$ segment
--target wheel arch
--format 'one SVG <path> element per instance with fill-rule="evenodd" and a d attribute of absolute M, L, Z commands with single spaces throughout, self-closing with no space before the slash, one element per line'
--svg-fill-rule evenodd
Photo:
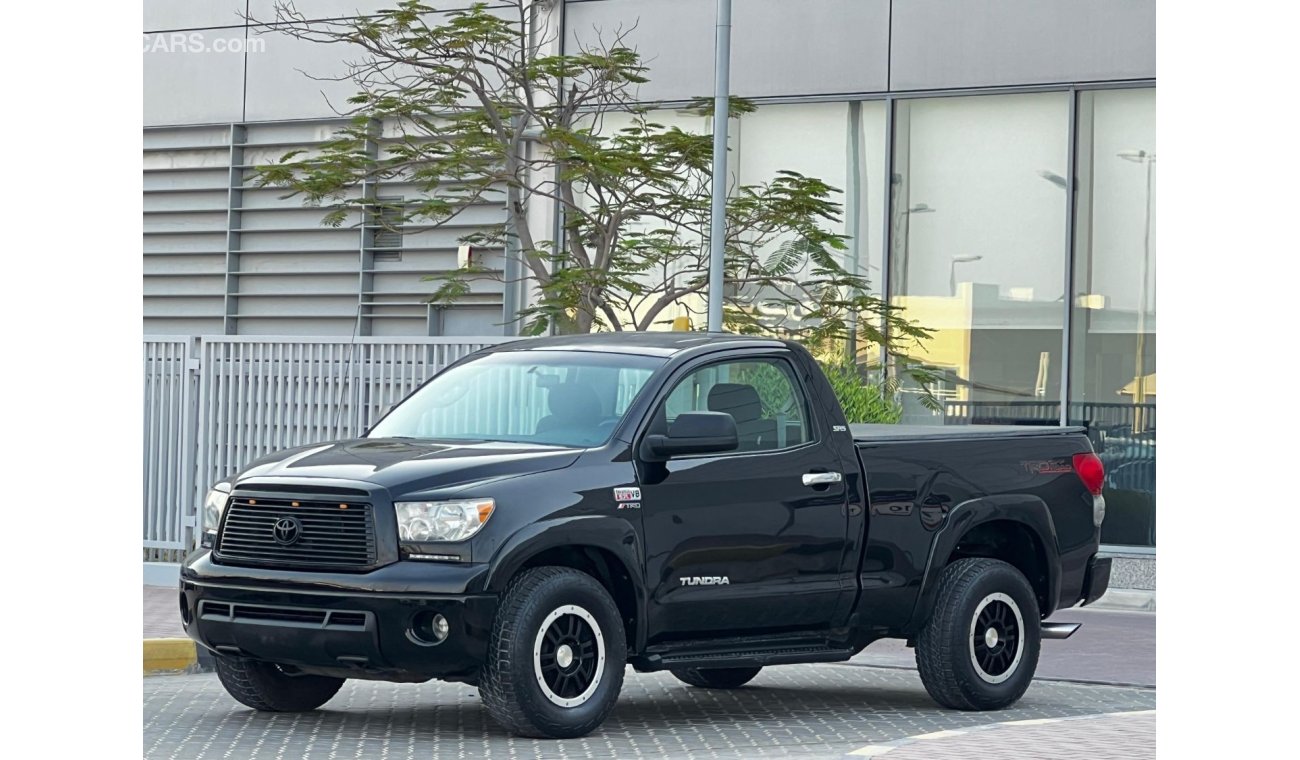
<path fill-rule="evenodd" d="M 935 537 L 917 601 L 908 628 L 913 631 L 924 625 L 932 614 L 940 573 L 951 563 L 963 558 L 985 557 L 1008 562 L 1024 575 L 1034 590 L 1041 616 L 1045 618 L 1055 610 L 1060 590 L 1060 562 L 1056 531 L 1049 508 L 1039 497 L 1027 495 L 1000 495 L 971 500 L 954 507 Z"/>
<path fill-rule="evenodd" d="M 533 525 L 507 542 L 493 559 L 485 582 L 486 590 L 500 594 L 519 573 L 530 568 L 544 566 L 568 567 L 589 574 L 604 586 L 614 600 L 623 619 L 629 654 L 641 651 L 644 633 L 645 588 L 638 568 L 642 566 L 638 539 L 631 525 L 621 519 L 594 516 L 571 518 Z"/>

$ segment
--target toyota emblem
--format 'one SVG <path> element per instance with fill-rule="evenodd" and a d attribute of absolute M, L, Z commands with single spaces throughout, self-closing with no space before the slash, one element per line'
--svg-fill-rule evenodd
<path fill-rule="evenodd" d="M 302 526 L 300 522 L 297 518 L 290 516 L 286 516 L 278 519 L 273 526 L 273 538 L 279 545 L 288 546 L 294 544 L 301 538 Z"/>

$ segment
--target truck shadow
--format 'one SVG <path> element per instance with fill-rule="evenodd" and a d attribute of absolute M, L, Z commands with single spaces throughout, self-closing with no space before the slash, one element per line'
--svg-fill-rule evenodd
<path fill-rule="evenodd" d="M 1036 684 L 1019 704 L 1004 711 L 981 713 L 946 710 L 932 702 L 912 672 L 836 667 L 819 669 L 823 683 L 809 683 L 808 671 L 800 668 L 786 676 L 783 668 L 773 669 L 749 685 L 732 691 L 690 688 L 666 674 L 636 675 L 629 672 L 618 705 L 602 726 L 586 739 L 536 743 L 511 736 L 492 721 L 480 702 L 475 688 L 461 684 L 430 683 L 413 686 L 351 681 L 323 710 L 295 715 L 257 713 L 242 709 L 208 709 L 203 717 L 226 725 L 212 727 L 214 733 L 225 733 L 236 723 L 243 729 L 292 730 L 359 739 L 391 739 L 405 745 L 469 746 L 477 742 L 524 744 L 531 755 L 544 749 L 612 741 L 621 747 L 654 746 L 665 737 L 695 736 L 697 741 L 721 741 L 733 746 L 755 742 L 754 746 L 771 745 L 774 727 L 795 744 L 801 735 L 807 741 L 872 742 L 940 730 L 1012 720 L 1073 715 L 1142 707 L 1143 698 L 1130 695 L 1112 703 L 1108 696 L 1120 697 L 1119 690 L 1095 689 L 1081 696 L 1076 690 L 1087 687 Z"/>

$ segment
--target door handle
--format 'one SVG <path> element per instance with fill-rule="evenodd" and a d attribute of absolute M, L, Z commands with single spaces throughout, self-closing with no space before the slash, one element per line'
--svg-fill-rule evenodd
<path fill-rule="evenodd" d="M 802 474 L 802 481 L 803 485 L 807 486 L 828 485 L 826 484 L 838 483 L 842 481 L 842 474 L 838 472 L 815 472 Z"/>

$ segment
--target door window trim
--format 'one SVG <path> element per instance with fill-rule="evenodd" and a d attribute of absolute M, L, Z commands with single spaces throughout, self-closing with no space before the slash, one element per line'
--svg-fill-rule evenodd
<path fill-rule="evenodd" d="M 703 369 L 720 364 L 763 361 L 784 363 L 796 390 L 803 398 L 809 436 L 807 441 L 797 445 L 771 450 L 721 452 L 673 457 L 671 461 L 732 458 L 744 456 L 767 456 L 791 453 L 823 444 L 818 417 L 819 413 L 812 401 L 808 388 L 787 351 L 772 353 L 768 348 L 759 352 L 740 350 L 719 355 L 711 354 L 685 364 L 672 373 L 652 402 L 634 437 L 633 452 L 638 452 L 642 441 L 649 431 L 656 415 L 680 383 L 690 375 Z"/>

